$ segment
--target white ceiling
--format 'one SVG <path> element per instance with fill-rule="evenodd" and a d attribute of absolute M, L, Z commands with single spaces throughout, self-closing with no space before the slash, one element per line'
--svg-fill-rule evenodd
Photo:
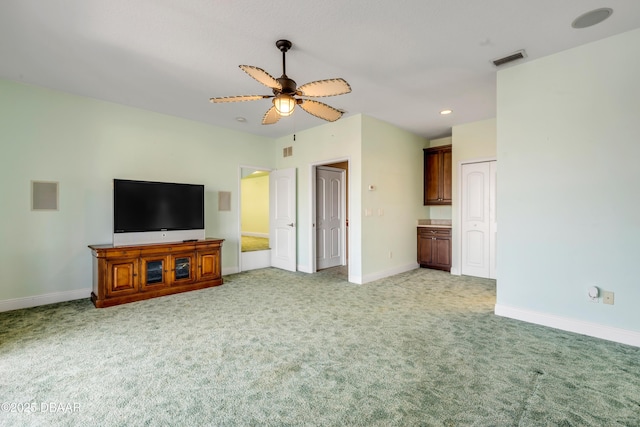
<path fill-rule="evenodd" d="M 528 61 L 602 38 L 640 27 L 640 0 L 324 0 L 0 0 L 0 77 L 127 105 L 274 138 L 326 123 L 298 109 L 294 115 L 268 127 L 260 124 L 263 114 L 271 105 L 269 100 L 227 104 L 210 104 L 209 97 L 271 93 L 237 67 L 242 64 L 259 66 L 277 78 L 282 73 L 280 52 L 274 42 L 284 37 L 294 43 L 287 56 L 287 74 L 300 85 L 313 80 L 342 77 L 350 83 L 353 93 L 321 100 L 347 112 L 346 116 L 361 112 L 428 138 L 449 136 L 452 126 L 496 116 L 496 69 L 490 61 L 525 48 Z M 576 30 L 570 24 L 579 15 L 602 6 L 614 9 L 612 17 L 597 26 Z M 454 111 L 450 116 L 440 116 L 439 111 L 448 107 Z M 240 124 L 235 117 L 245 117 L 248 121 Z M 638 45 L 629 50 L 638 54 Z"/>

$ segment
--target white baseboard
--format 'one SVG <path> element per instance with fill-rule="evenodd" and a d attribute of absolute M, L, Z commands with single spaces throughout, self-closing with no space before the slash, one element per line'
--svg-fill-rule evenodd
<path fill-rule="evenodd" d="M 564 317 L 497 304 L 495 306 L 495 314 L 501 316 L 549 327 L 607 340 L 638 347 L 640 347 L 640 332 L 632 331 Z"/>
<path fill-rule="evenodd" d="M 363 283 L 362 277 L 360 276 L 358 276 L 350 275 L 348 280 L 350 283 L 362 285 Z"/>
<path fill-rule="evenodd" d="M 413 270 L 419 268 L 419 264 L 415 263 L 411 263 L 406 265 L 397 267 L 387 270 L 366 275 L 362 277 L 360 281 L 355 283 L 363 284 L 388 277 L 398 274 Z"/>
<path fill-rule="evenodd" d="M 91 294 L 92 288 L 84 288 L 70 291 L 57 292 L 46 294 L 0 301 L 0 312 L 15 310 L 62 302 L 86 298 L 89 299 Z"/>
<path fill-rule="evenodd" d="M 314 273 L 310 267 L 309 265 L 305 265 L 297 264 L 296 269 L 298 270 L 296 271 L 312 274 Z"/>
<path fill-rule="evenodd" d="M 267 250 L 256 251 L 242 252 L 241 255 L 241 267 L 242 271 L 246 271 L 264 268 L 271 266 L 271 249 Z"/>

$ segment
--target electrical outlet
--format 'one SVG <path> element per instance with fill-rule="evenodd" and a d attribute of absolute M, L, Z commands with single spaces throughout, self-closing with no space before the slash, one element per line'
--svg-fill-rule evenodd
<path fill-rule="evenodd" d="M 603 299 L 603 303 L 606 304 L 613 305 L 614 303 L 614 292 L 608 291 L 603 291 L 602 294 Z"/>

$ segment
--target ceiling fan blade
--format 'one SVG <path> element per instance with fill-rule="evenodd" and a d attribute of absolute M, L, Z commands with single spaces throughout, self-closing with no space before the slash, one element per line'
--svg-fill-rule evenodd
<path fill-rule="evenodd" d="M 215 103 L 240 102 L 243 101 L 251 101 L 274 97 L 270 95 L 245 95 L 243 96 L 236 96 L 222 97 L 210 98 L 210 102 Z"/>
<path fill-rule="evenodd" d="M 344 79 L 340 78 L 330 79 L 316 81 L 304 84 L 297 89 L 298 95 L 312 97 L 321 97 L 341 95 L 351 92 L 351 87 Z"/>
<path fill-rule="evenodd" d="M 262 69 L 258 67 L 246 65 L 240 65 L 239 67 L 250 76 L 260 83 L 272 89 L 282 90 L 282 88 L 280 83 L 273 77 L 268 73 Z"/>
<path fill-rule="evenodd" d="M 277 122 L 280 118 L 280 116 L 276 110 L 275 106 L 272 106 L 265 114 L 263 118 L 262 123 L 264 125 L 273 124 Z"/>
<path fill-rule="evenodd" d="M 317 101 L 304 99 L 301 104 L 300 102 L 300 107 L 308 113 L 322 119 L 332 122 L 338 120 L 343 114 L 343 112 L 332 107 L 328 105 Z"/>

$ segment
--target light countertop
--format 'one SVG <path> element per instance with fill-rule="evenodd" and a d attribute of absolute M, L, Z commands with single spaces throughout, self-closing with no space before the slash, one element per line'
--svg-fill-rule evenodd
<path fill-rule="evenodd" d="M 420 219 L 419 218 L 417 227 L 441 228 L 446 228 L 450 229 L 451 227 L 451 220 L 445 219 Z"/>

